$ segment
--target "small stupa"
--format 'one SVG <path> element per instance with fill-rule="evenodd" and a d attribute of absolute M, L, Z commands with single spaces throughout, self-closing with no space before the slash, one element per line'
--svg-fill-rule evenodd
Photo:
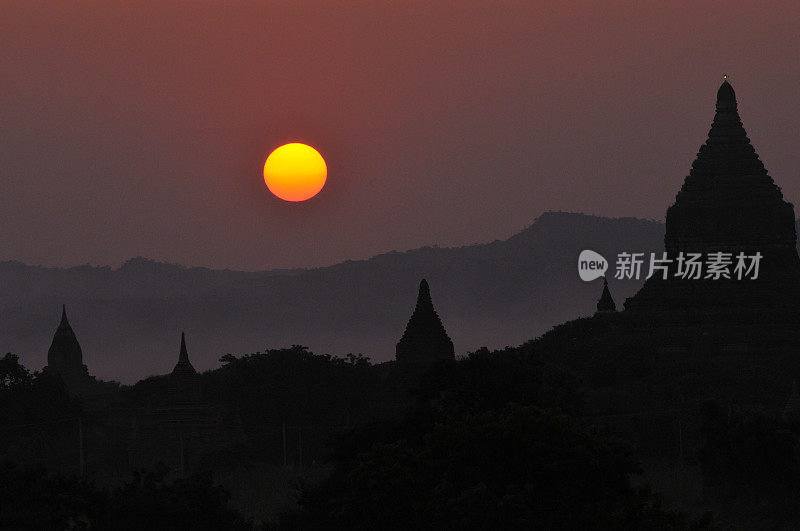
<path fill-rule="evenodd" d="M 603 281 L 604 285 L 602 293 L 597 303 L 596 310 L 597 314 L 611 313 L 616 312 L 616 305 L 610 293 L 608 286 L 607 279 L 603 276 Z"/>
<path fill-rule="evenodd" d="M 48 361 L 45 372 L 56 374 L 63 380 L 69 394 L 73 396 L 85 394 L 91 381 L 88 371 L 82 360 L 82 349 L 68 320 L 66 312 L 65 305 L 62 305 L 62 313 L 59 325 L 53 337 L 47 356 Z"/>
<path fill-rule="evenodd" d="M 186 346 L 185 333 L 182 332 L 179 356 L 178 361 L 169 377 L 169 399 L 174 402 L 198 402 L 201 397 L 200 377 L 190 362 Z"/>
<path fill-rule="evenodd" d="M 226 447 L 235 441 L 242 442 L 244 435 L 241 426 L 235 422 L 227 428 L 223 422 L 222 410 L 202 400 L 200 376 L 190 362 L 186 345 L 185 333 L 182 333 L 178 362 L 168 377 L 166 397 L 155 397 L 147 409 L 136 417 L 129 442 L 131 463 L 138 467 L 142 466 L 151 467 L 160 462 L 167 463 L 182 474 L 193 467 L 201 457 Z"/>

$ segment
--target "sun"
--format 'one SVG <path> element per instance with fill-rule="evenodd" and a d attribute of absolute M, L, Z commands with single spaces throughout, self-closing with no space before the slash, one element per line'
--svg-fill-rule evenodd
<path fill-rule="evenodd" d="M 310 146 L 300 143 L 289 143 L 276 148 L 268 157 L 265 163 L 263 173 L 265 182 L 268 188 L 274 195 L 283 200 L 295 202 L 304 201 L 313 197 L 319 193 L 325 184 L 327 176 L 327 167 L 323 158 L 317 150 Z"/>

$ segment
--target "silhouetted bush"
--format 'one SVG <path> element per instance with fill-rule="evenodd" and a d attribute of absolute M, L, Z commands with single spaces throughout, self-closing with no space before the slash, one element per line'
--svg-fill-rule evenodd
<path fill-rule="evenodd" d="M 0 359 L 0 426 L 19 424 L 29 424 L 76 415 L 80 410 L 79 403 L 68 396 L 65 386 L 58 376 L 50 373 L 32 373 L 20 363 L 16 355 L 8 353 Z"/>
<path fill-rule="evenodd" d="M 704 413 L 702 429 L 703 441 L 699 456 L 700 463 L 705 473 L 718 482 L 764 487 L 774 487 L 783 488 L 789 486 L 800 487 L 800 443 L 797 435 L 778 419 L 776 415 L 760 410 L 738 410 L 727 413 L 718 404 L 710 403 Z"/>
<path fill-rule="evenodd" d="M 631 487 L 630 476 L 638 472 L 632 448 L 624 443 L 577 430 L 564 415 L 536 408 L 511 405 L 499 412 L 488 412 L 464 416 L 437 424 L 422 437 L 375 445 L 348 464 L 339 468 L 329 480 L 305 493 L 300 514 L 284 515 L 284 522 L 299 526 L 358 529 L 428 529 L 461 528 L 505 529 L 581 529 L 626 528 L 670 529 L 687 527 L 680 515 L 661 509 L 657 497 L 644 487 Z"/>
<path fill-rule="evenodd" d="M 111 493 L 106 504 L 107 509 L 100 523 L 100 527 L 122 530 L 151 529 L 197 529 L 220 530 L 252 529 L 252 524 L 228 506 L 229 494 L 222 488 L 213 484 L 210 475 L 194 475 L 190 477 L 169 482 L 165 480 L 168 471 L 165 467 L 145 473 L 137 473 L 132 480 Z"/>
<path fill-rule="evenodd" d="M 286 349 L 273 349 L 240 357 L 226 355 L 221 358 L 222 367 L 202 374 L 203 395 L 211 402 L 238 411 L 245 426 L 293 424 L 344 425 L 349 411 L 352 416 L 365 407 L 371 383 L 368 358 L 351 355 L 346 359 L 314 354 L 303 346 L 296 345 Z"/>
<path fill-rule="evenodd" d="M 130 482 L 114 490 L 102 490 L 77 478 L 55 476 L 41 469 L 25 470 L 7 462 L 0 464 L 0 529 L 112 529 L 116 530 L 137 529 L 232 529 L 251 529 L 253 525 L 227 506 L 228 494 L 220 487 L 214 486 L 209 476 L 195 476 L 170 482 L 165 480 L 168 470 L 162 469 L 136 474 Z"/>

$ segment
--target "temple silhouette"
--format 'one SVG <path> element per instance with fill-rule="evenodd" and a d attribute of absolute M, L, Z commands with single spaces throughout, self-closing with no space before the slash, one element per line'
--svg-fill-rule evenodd
<path fill-rule="evenodd" d="M 579 329 L 571 333 L 600 337 L 608 344 L 641 343 L 652 344 L 657 352 L 664 355 L 688 354 L 707 357 L 727 353 L 778 357 L 792 364 L 790 353 L 800 342 L 800 262 L 796 248 L 794 206 L 785 200 L 779 187 L 771 178 L 748 138 L 739 116 L 735 92 L 726 78 L 717 92 L 716 110 L 707 139 L 701 147 L 674 202 L 667 210 L 663 253 L 655 253 L 655 268 L 650 272 L 650 256 L 644 256 L 641 265 L 641 277 L 649 276 L 637 293 L 625 300 L 622 311 L 617 311 L 606 280 L 591 323 L 573 321 L 556 326 L 547 336 L 567 326 Z M 724 274 L 713 274 L 708 263 L 711 258 L 723 264 Z M 700 269 L 692 271 L 688 265 L 691 257 L 702 263 Z M 611 268 L 606 274 L 618 274 Z"/>
<path fill-rule="evenodd" d="M 561 324 L 531 344 L 554 345 L 560 357 L 566 349 L 575 359 L 588 359 L 598 345 L 609 350 L 635 345 L 638 355 L 656 354 L 660 361 L 694 364 L 698 358 L 708 362 L 704 377 L 717 378 L 722 369 L 735 373 L 758 359 L 766 365 L 785 368 L 788 383 L 800 374 L 796 354 L 800 332 L 800 259 L 797 254 L 794 210 L 765 169 L 749 140 L 739 117 L 735 93 L 727 79 L 718 90 L 715 114 L 709 134 L 667 214 L 664 247 L 665 276 L 656 273 L 619 309 L 605 278 L 593 316 Z M 199 460 L 246 437 L 240 426 L 223 418 L 236 416 L 204 398 L 201 377 L 190 361 L 186 335 L 182 332 L 176 362 L 170 374 L 155 377 L 147 405 L 132 412 L 108 413 L 106 428 L 124 433 L 126 451 L 130 468 L 149 467 L 164 461 L 183 473 Z M 395 418 L 411 405 L 437 402 L 436 372 L 453 366 L 456 350 L 433 303 L 429 282 L 420 280 L 415 304 L 395 349 L 395 359 L 370 368 L 375 388 L 363 397 L 370 414 L 380 418 Z M 117 388 L 95 380 L 84 365 L 82 348 L 62 306 L 62 315 L 48 351 L 46 373 L 59 377 L 70 395 L 79 399 L 87 409 L 107 403 Z M 681 278 L 678 270 L 682 255 L 723 253 L 761 256 L 757 278 Z M 795 384 L 782 412 L 785 422 L 800 425 L 800 394 Z M 720 383 L 720 395 L 737 389 L 739 373 Z M 773 391 L 780 401 L 786 397 L 787 388 Z M 408 285 L 409 307 L 413 296 L 413 285 Z"/>
<path fill-rule="evenodd" d="M 416 305 L 403 334 L 396 346 L 396 359 L 398 363 L 429 363 L 438 361 L 454 359 L 454 346 L 433 306 L 429 286 L 426 280 L 421 279 Z"/>
<path fill-rule="evenodd" d="M 125 471 L 168 468 L 175 474 L 213 468 L 223 462 L 246 469 L 259 462 L 289 465 L 294 447 L 297 469 L 321 456 L 328 437 L 341 436 L 346 450 L 368 442 L 353 426 L 377 430 L 372 449 L 408 433 L 391 434 L 396 427 L 423 426 L 441 414 L 487 412 L 505 403 L 564 408 L 582 422 L 609 421 L 601 428 L 643 447 L 658 467 L 675 464 L 675 478 L 683 478 L 688 453 L 723 455 L 736 433 L 737 404 L 767 406 L 770 414 L 747 428 L 749 436 L 769 435 L 764 419 L 775 421 L 781 455 L 795 454 L 800 430 L 800 356 L 800 259 L 797 252 L 794 210 L 761 162 L 743 127 L 733 87 L 725 79 L 717 93 L 716 110 L 710 131 L 666 216 L 662 269 L 648 278 L 638 292 L 618 307 L 605 276 L 592 315 L 571 320 L 524 344 L 492 352 L 483 348 L 456 363 L 454 344 L 434 305 L 428 281 L 421 278 L 412 310 L 415 278 L 407 284 L 408 321 L 398 320 L 394 360 L 371 365 L 366 357 L 349 354 L 348 361 L 327 355 L 315 356 L 301 345 L 241 356 L 223 355 L 220 368 L 200 375 L 191 362 L 185 332 L 163 360 L 170 373 L 149 377 L 128 388 L 94 379 L 84 362 L 82 349 L 64 307 L 49 349 L 44 373 L 61 381 L 70 401 L 58 386 L 53 396 L 75 408 L 56 420 L 62 431 L 56 444 L 31 451 L 22 443 L 24 454 L 72 461 L 74 471 L 121 477 Z M 730 258 L 728 275 L 684 275 L 688 256 L 720 255 Z M 760 257 L 754 278 L 735 278 L 736 256 Z M 713 487 L 714 467 L 700 474 L 703 489 Z M 503 426 L 503 437 L 516 441 L 515 425 Z M 746 456 L 766 450 L 748 440 Z M 733 457 L 724 466 L 742 468 Z M 33 423 L 10 427 L 28 430 Z M 318 385 L 332 379 L 338 386 Z M 448 439 L 470 432 L 461 429 Z M 492 453 L 481 450 L 480 460 Z"/>
<path fill-rule="evenodd" d="M 207 403 L 202 397 L 200 377 L 190 362 L 186 345 L 185 333 L 182 332 L 178 360 L 173 370 L 168 376 L 167 395 L 151 397 L 146 410 L 134 418 L 129 446 L 129 461 L 133 468 L 154 466 L 158 462 L 169 464 L 174 469 L 183 473 L 199 459 L 217 449 L 243 438 L 241 426 L 224 423 L 222 410 Z"/>
<path fill-rule="evenodd" d="M 603 281 L 603 289 L 600 297 L 596 305 L 597 311 L 596 313 L 609 313 L 616 312 L 616 305 L 612 297 L 608 285 L 607 280 L 604 276 Z"/>
<path fill-rule="evenodd" d="M 178 361 L 169 377 L 169 398 L 174 403 L 181 403 L 190 404 L 199 402 L 201 399 L 201 393 L 200 380 L 199 376 L 189 360 L 185 337 L 185 333 L 182 331 Z"/>
<path fill-rule="evenodd" d="M 702 145 L 673 205 L 668 208 L 666 216 L 665 249 L 668 269 L 665 280 L 661 272 L 656 272 L 634 296 L 624 302 L 626 313 L 670 323 L 699 325 L 734 324 L 745 326 L 767 325 L 797 330 L 799 324 L 797 302 L 800 291 L 800 262 L 796 248 L 795 216 L 793 206 L 783 198 L 781 190 L 772 180 L 746 134 L 738 112 L 735 92 L 726 78 L 717 92 L 716 111 L 706 142 Z M 690 254 L 729 253 L 731 278 L 708 279 L 704 270 L 701 278 L 686 278 L 679 275 L 680 259 Z M 749 256 L 761 255 L 757 278 L 738 279 L 732 274 L 739 253 Z"/>
<path fill-rule="evenodd" d="M 83 355 L 81 347 L 67 317 L 65 305 L 62 305 L 62 313 L 60 322 L 54 335 L 47 356 L 47 365 L 45 370 L 58 375 L 64 383 L 69 394 L 75 396 L 84 394 L 89 386 L 91 378 L 86 367 L 83 363 Z"/>
<path fill-rule="evenodd" d="M 377 381 L 377 387 L 369 402 L 370 415 L 377 418 L 389 418 L 401 415 L 408 406 L 423 401 L 429 401 L 431 397 L 421 396 L 419 391 L 422 382 L 439 368 L 455 361 L 453 343 L 446 331 L 433 305 L 428 280 L 422 279 L 419 285 L 416 303 L 402 336 L 396 345 L 395 360 L 375 366 Z"/>
<path fill-rule="evenodd" d="M 62 316 L 47 353 L 47 364 L 43 370 L 44 374 L 60 379 L 68 395 L 80 402 L 85 409 L 94 409 L 107 407 L 117 389 L 118 385 L 114 382 L 106 382 L 100 381 L 90 374 L 87 367 L 83 362 L 83 353 L 79 342 L 68 320 L 65 305 L 62 305 Z"/>

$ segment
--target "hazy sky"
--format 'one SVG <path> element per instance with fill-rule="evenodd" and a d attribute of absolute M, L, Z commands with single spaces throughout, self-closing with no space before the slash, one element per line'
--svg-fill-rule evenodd
<path fill-rule="evenodd" d="M 709 128 L 722 73 L 730 74 L 744 124 L 765 165 L 790 202 L 800 204 L 800 10 L 795 2 L 602 1 L 447 2 L 85 1 L 0 1 L 0 258 L 47 265 L 117 265 L 136 255 L 184 264 L 245 269 L 323 265 L 426 245 L 458 245 L 509 237 L 547 209 L 662 219 Z M 301 204 L 284 203 L 268 193 L 260 172 L 270 150 L 291 140 L 311 143 L 327 158 L 329 173 L 327 186 L 316 198 Z"/>

